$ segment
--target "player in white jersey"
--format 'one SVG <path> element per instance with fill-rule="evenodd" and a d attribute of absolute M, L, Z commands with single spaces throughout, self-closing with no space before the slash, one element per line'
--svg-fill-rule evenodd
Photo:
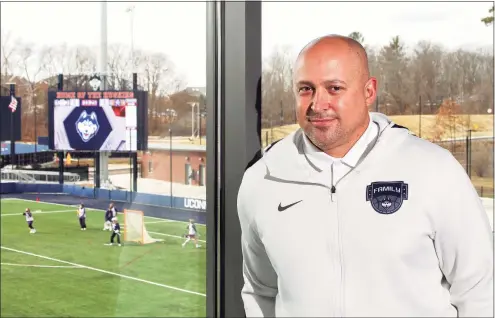
<path fill-rule="evenodd" d="M 189 222 L 188 226 L 186 228 L 188 232 L 185 236 L 187 238 L 185 242 L 182 245 L 183 248 L 191 239 L 193 239 L 196 245 L 196 248 L 198 248 L 202 246 L 198 244 L 198 241 L 197 236 L 199 236 L 199 233 L 198 233 L 193 219 L 190 219 Z"/>
<path fill-rule="evenodd" d="M 78 212 L 79 223 L 81 227 L 81 230 L 86 230 L 86 211 L 84 205 L 81 203 L 77 212 Z"/>
<path fill-rule="evenodd" d="M 29 208 L 26 208 L 25 212 L 23 214 L 24 217 L 25 215 L 26 221 L 30 230 L 30 233 L 36 233 L 36 229 L 33 226 L 34 218 L 32 215 L 32 213 Z"/>

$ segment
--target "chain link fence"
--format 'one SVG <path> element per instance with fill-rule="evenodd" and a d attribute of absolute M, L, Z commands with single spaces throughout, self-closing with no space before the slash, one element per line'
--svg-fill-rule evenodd
<path fill-rule="evenodd" d="M 450 151 L 459 162 L 465 169 L 479 194 L 482 197 L 494 197 L 494 183 L 493 179 L 494 171 L 494 141 L 493 137 L 487 137 L 483 138 L 472 138 L 469 143 L 469 139 L 452 141 L 434 142 L 438 145 Z"/>

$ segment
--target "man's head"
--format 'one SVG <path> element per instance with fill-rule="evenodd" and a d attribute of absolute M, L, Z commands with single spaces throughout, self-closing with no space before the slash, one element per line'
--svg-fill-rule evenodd
<path fill-rule="evenodd" d="M 296 99 L 298 123 L 312 142 L 323 151 L 337 157 L 342 157 L 359 138 L 366 129 L 368 124 L 368 108 L 374 101 L 376 97 L 376 79 L 369 76 L 368 62 L 365 50 L 358 42 L 350 38 L 336 35 L 329 35 L 315 40 L 306 45 L 300 53 L 295 64 L 293 76 L 293 86 Z"/>
<path fill-rule="evenodd" d="M 115 217 L 113 217 L 112 220 L 113 223 L 117 223 L 118 221 L 119 220 Z"/>

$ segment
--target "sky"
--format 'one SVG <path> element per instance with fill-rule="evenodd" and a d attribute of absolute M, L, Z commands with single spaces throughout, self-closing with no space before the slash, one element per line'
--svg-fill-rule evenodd
<path fill-rule="evenodd" d="M 440 44 L 448 50 L 486 48 L 493 49 L 493 27 L 487 27 L 479 20 L 487 15 L 493 2 L 356 2 L 286 2 L 277 1 L 262 3 L 262 53 L 265 58 L 277 47 L 289 47 L 292 53 L 297 53 L 306 43 L 319 36 L 331 33 L 345 35 L 357 30 L 364 35 L 365 43 L 374 46 L 386 45 L 393 36 L 399 35 L 409 47 L 421 40 L 427 40 Z M 131 18 L 125 9 L 134 4 L 134 48 L 167 54 L 175 65 L 178 72 L 190 87 L 204 87 L 206 83 L 206 3 L 182 1 L 174 2 L 107 2 L 108 44 L 117 43 L 131 45 Z M 100 42 L 101 3 L 97 2 L 25 2 L 1 2 L 1 32 L 11 32 L 14 37 L 38 46 L 65 43 L 69 46 L 81 45 L 98 46 Z"/>

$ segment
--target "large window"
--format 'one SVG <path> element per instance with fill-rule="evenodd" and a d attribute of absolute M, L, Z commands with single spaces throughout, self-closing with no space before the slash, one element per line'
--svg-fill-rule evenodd
<path fill-rule="evenodd" d="M 79 3 L 17 3 L 1 3 L 1 93 L 10 101 L 10 82 L 15 83 L 21 134 L 16 147 L 18 158 L 11 170 L 9 140 L 2 140 L 2 192 L 6 183 L 15 183 L 8 195 L 2 194 L 1 211 L 2 215 L 1 252 L 2 302 L 1 316 L 61 316 L 206 317 L 206 185 L 203 180 L 190 179 L 191 170 L 184 176 L 185 163 L 189 160 L 191 169 L 198 170 L 200 158 L 206 158 L 206 3 L 137 2 Z M 105 212 L 111 202 L 117 209 L 121 232 L 114 239 L 114 246 L 108 246 L 113 230 L 105 230 Z M 27 207 L 33 212 L 37 233 L 30 233 L 22 214 Z M 82 230 L 75 213 L 80 202 L 86 206 L 86 230 Z M 147 149 L 124 146 L 136 141 L 148 139 Z M 47 140 L 50 135 L 66 148 L 51 149 Z M 50 124 L 50 107 L 56 108 L 54 123 Z M 9 109 L 2 104 L 2 116 L 10 116 Z M 108 91 L 126 93 L 109 98 Z M 139 211 L 124 214 L 124 210 Z"/>

